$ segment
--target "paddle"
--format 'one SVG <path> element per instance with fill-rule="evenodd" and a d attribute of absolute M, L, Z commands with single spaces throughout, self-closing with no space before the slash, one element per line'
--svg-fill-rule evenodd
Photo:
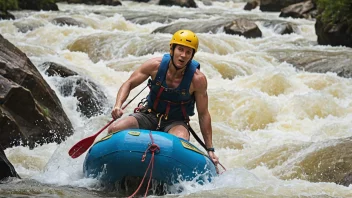
<path fill-rule="evenodd" d="M 91 136 L 84 139 L 83 139 L 77 143 L 69 150 L 69 154 L 72 158 L 76 158 L 83 154 L 85 151 L 89 149 L 89 148 L 94 142 L 97 136 L 103 131 L 112 123 L 116 120 L 113 119 L 99 131 L 95 134 Z"/>
<path fill-rule="evenodd" d="M 77 143 L 69 150 L 69 154 L 72 158 L 76 158 L 83 154 L 85 151 L 89 149 L 89 148 L 94 142 L 97 136 L 103 131 L 111 124 L 116 120 L 113 119 L 99 131 L 95 134 L 82 140 Z M 146 86 L 135 96 L 125 105 L 122 108 L 123 111 L 139 94 L 148 86 Z"/>

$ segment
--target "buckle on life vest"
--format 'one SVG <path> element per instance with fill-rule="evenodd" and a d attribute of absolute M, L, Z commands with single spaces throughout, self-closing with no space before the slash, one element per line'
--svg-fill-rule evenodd
<path fill-rule="evenodd" d="M 160 120 L 159 118 L 160 121 L 163 116 L 165 121 L 166 120 L 168 119 L 168 114 L 164 114 L 158 113 L 157 112 L 156 116 L 158 119 L 160 116 Z"/>

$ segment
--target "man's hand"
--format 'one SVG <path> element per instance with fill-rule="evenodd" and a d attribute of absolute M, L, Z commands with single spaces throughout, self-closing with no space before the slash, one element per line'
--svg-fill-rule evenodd
<path fill-rule="evenodd" d="M 215 164 L 217 173 L 219 174 L 219 170 L 217 164 L 218 166 L 219 160 L 217 159 L 219 159 L 215 154 L 213 151 L 208 151 L 208 154 L 211 159 L 214 163 Z"/>
<path fill-rule="evenodd" d="M 117 106 L 116 105 L 113 109 L 111 114 L 114 120 L 115 120 L 119 118 L 123 115 L 124 112 L 122 108 Z"/>

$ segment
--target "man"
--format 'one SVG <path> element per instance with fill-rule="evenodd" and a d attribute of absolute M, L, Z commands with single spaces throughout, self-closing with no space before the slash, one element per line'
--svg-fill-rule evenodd
<path fill-rule="evenodd" d="M 114 119 L 120 118 L 124 112 L 121 107 L 127 98 L 131 90 L 142 83 L 150 77 L 149 84 L 151 89 L 148 98 L 148 105 L 145 109 L 119 120 L 111 125 L 108 130 L 110 133 L 129 128 L 140 128 L 150 130 L 157 130 L 164 131 L 187 140 L 191 139 L 188 127 L 189 116 L 194 115 L 194 105 L 196 104 L 199 120 L 200 127 L 208 154 L 215 164 L 218 164 L 218 158 L 214 153 L 214 149 L 212 143 L 212 136 L 211 117 L 208 110 L 207 81 L 206 77 L 199 69 L 199 63 L 192 59 L 198 48 L 198 38 L 192 31 L 186 30 L 179 30 L 173 36 L 170 42 L 170 54 L 148 60 L 139 67 L 121 87 L 118 92 L 115 105 L 111 114 Z"/>

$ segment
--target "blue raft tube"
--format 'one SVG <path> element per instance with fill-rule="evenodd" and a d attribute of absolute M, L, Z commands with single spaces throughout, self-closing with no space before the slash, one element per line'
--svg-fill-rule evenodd
<path fill-rule="evenodd" d="M 98 178 L 104 185 L 119 185 L 121 191 L 121 184 L 123 184 L 126 178 L 142 178 L 145 176 L 147 181 L 151 175 L 151 178 L 161 184 L 169 186 L 179 183 L 181 181 L 190 181 L 194 180 L 201 184 L 206 182 L 210 182 L 212 178 L 218 175 L 214 164 L 208 156 L 188 141 L 162 131 L 154 131 L 139 129 L 128 129 L 110 134 L 100 140 L 93 145 L 88 152 L 84 161 L 83 170 L 85 177 L 94 178 Z"/>

